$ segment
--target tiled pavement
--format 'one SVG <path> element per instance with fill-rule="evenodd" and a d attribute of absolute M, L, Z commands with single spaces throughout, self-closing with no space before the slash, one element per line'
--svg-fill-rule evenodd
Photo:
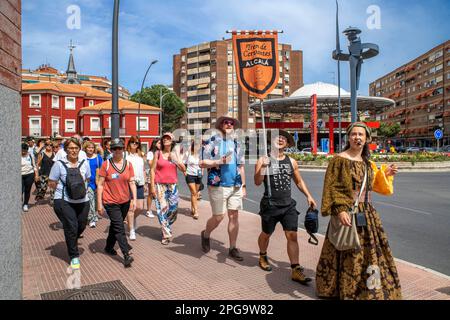
<path fill-rule="evenodd" d="M 286 241 L 279 225 L 271 240 L 268 252 L 273 268 L 271 274 L 260 270 L 258 266 L 258 252 L 257 240 L 260 230 L 260 218 L 256 215 L 245 212 L 240 213 L 240 227 L 238 245 L 244 257 L 244 262 L 238 263 L 227 257 L 228 238 L 227 233 L 227 217 L 212 235 L 211 251 L 207 254 L 202 253 L 200 245 L 200 234 L 210 213 L 209 201 L 202 201 L 200 205 L 200 219 L 196 221 L 189 216 L 189 202 L 181 200 L 178 218 L 174 226 L 175 235 L 172 243 L 167 246 L 160 245 L 160 230 L 157 218 L 150 219 L 144 216 L 138 217 L 137 240 L 131 243 L 135 260 L 131 268 L 125 269 L 121 262 L 121 254 L 117 257 L 110 257 L 103 253 L 109 223 L 108 219 L 101 219 L 95 229 L 87 228 L 80 242 L 81 258 L 81 286 L 116 280 L 121 280 L 137 299 L 160 300 L 190 299 L 194 300 L 211 299 L 249 299 L 258 300 L 281 299 L 316 299 L 313 281 L 308 288 L 290 281 L 290 270 L 286 249 Z M 40 299 L 42 293 L 66 289 L 68 258 L 63 232 L 52 208 L 47 205 L 31 206 L 29 212 L 23 214 L 23 299 Z M 450 299 L 450 279 L 399 261 L 397 265 L 403 290 L 404 299 Z M 320 254 L 320 246 L 316 247 L 308 244 L 306 232 L 299 230 L 300 260 L 308 276 L 314 277 L 314 270 Z"/>

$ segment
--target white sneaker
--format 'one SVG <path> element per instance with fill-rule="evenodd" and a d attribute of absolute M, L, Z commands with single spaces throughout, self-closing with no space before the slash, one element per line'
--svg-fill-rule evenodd
<path fill-rule="evenodd" d="M 90 229 L 91 228 L 95 228 L 96 226 L 96 222 L 95 221 L 91 221 L 89 224 Z"/>
<path fill-rule="evenodd" d="M 28 212 L 29 208 L 28 210 L 28 205 L 24 205 L 23 207 L 23 211 L 26 212 Z"/>
<path fill-rule="evenodd" d="M 154 218 L 155 217 L 153 213 L 151 212 L 153 211 L 147 211 L 146 214 L 146 216 L 150 218 Z"/>
<path fill-rule="evenodd" d="M 136 237 L 135 230 L 130 230 L 130 237 L 129 235 L 130 240 L 134 240 L 132 241 L 136 240 Z"/>

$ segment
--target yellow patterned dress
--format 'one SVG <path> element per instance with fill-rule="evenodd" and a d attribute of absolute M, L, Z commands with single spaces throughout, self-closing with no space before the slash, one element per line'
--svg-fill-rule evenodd
<path fill-rule="evenodd" d="M 362 248 L 358 250 L 337 251 L 326 236 L 323 246 L 320 259 L 317 266 L 316 273 L 317 296 L 324 298 L 330 298 L 360 300 L 370 300 L 401 299 L 401 288 L 397 271 L 391 250 L 384 230 L 379 215 L 369 201 L 365 211 L 366 213 L 367 227 L 358 227 L 358 233 Z M 321 210 L 322 216 L 336 215 L 340 212 L 350 210 L 362 185 L 366 163 L 359 161 L 353 161 L 336 155 L 330 162 L 325 177 Z M 368 181 L 369 193 L 377 190 L 381 178 L 388 182 L 392 177 L 386 178 L 383 171 L 377 169 L 376 165 L 372 163 L 369 169 Z M 364 203 L 360 203 L 360 210 L 364 209 Z"/>

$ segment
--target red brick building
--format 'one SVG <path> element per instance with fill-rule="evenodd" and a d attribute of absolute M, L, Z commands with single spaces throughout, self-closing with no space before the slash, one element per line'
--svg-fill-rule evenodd
<path fill-rule="evenodd" d="M 111 94 L 79 84 L 47 83 L 22 84 L 22 137 L 30 136 L 41 137 L 47 137 L 59 134 L 65 137 L 70 137 L 77 133 L 83 136 L 90 136 L 95 142 L 100 142 L 105 138 L 110 137 Z M 159 128 L 159 108 L 141 104 L 141 126 L 140 135 L 145 149 L 154 138 L 158 136 Z M 137 135 L 137 127 L 138 103 L 127 100 L 119 99 L 119 110 L 121 119 L 120 126 L 120 136 L 126 140 L 133 135 Z"/>

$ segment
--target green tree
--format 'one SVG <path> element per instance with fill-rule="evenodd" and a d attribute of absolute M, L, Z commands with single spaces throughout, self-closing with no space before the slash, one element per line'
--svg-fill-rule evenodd
<path fill-rule="evenodd" d="M 381 123 L 380 126 L 380 128 L 378 130 L 378 135 L 383 138 L 383 144 L 385 145 L 386 140 L 393 137 L 397 136 L 401 129 L 400 125 L 399 123 L 395 123 L 391 125 L 389 125 L 385 123 Z"/>
<path fill-rule="evenodd" d="M 160 105 L 160 96 L 163 95 L 162 107 L 163 111 L 162 116 L 162 132 L 173 131 L 179 127 L 180 120 L 185 113 L 185 105 L 181 100 L 174 92 L 170 90 L 164 85 L 158 84 L 150 87 L 144 88 L 142 92 L 138 91 L 131 96 L 130 100 L 157 107 L 161 106 Z"/>

